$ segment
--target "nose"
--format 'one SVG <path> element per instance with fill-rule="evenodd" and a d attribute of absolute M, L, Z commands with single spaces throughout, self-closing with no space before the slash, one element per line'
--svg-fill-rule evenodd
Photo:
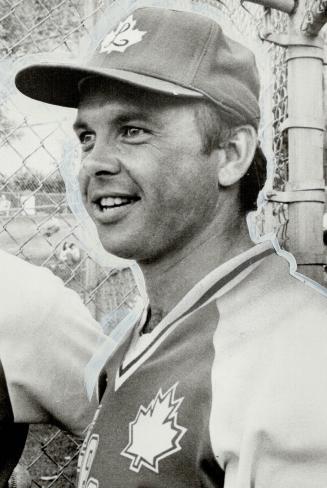
<path fill-rule="evenodd" d="M 81 168 L 81 172 L 85 174 L 85 176 L 92 177 L 109 177 L 120 173 L 121 169 L 121 165 L 119 159 L 112 153 L 108 154 L 108 152 L 100 154 L 96 154 L 92 152 L 89 156 L 85 157 L 82 161 Z"/>
<path fill-rule="evenodd" d="M 114 150 L 110 151 L 108 147 L 101 150 L 94 148 L 86 157 L 82 158 L 81 164 L 78 176 L 78 180 L 81 193 L 84 203 L 87 202 L 88 189 L 91 181 L 100 180 L 103 182 L 113 177 L 121 172 L 121 165 L 120 160 Z"/>

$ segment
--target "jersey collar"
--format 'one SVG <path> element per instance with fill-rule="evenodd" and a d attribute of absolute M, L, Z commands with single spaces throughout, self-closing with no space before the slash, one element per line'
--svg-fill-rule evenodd
<path fill-rule="evenodd" d="M 274 252 L 273 246 L 269 240 L 253 247 L 239 255 L 222 264 L 207 275 L 192 288 L 183 298 L 162 320 L 151 333 L 143 334 L 141 332 L 146 318 L 146 314 L 143 315 L 143 320 L 139 321 L 135 328 L 131 342 L 127 352 L 117 372 L 115 384 L 116 391 L 136 370 L 136 369 L 148 359 L 165 339 L 183 320 L 191 314 L 227 293 L 243 280 L 268 256 Z"/>

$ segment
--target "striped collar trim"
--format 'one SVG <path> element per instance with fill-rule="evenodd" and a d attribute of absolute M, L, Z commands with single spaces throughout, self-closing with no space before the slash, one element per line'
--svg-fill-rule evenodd
<path fill-rule="evenodd" d="M 257 245 L 223 264 L 211 272 L 191 289 L 185 296 L 163 320 L 156 327 L 151 333 L 140 335 L 140 332 L 143 326 L 143 321 L 136 327 L 129 349 L 116 375 L 115 389 L 117 390 L 134 372 L 157 348 L 170 333 L 189 315 L 206 305 L 210 302 L 222 296 L 233 288 L 257 267 L 264 258 L 274 253 L 274 249 L 269 241 Z"/>

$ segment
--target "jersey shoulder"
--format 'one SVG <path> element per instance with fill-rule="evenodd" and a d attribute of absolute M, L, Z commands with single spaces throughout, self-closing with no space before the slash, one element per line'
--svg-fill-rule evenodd
<path fill-rule="evenodd" d="M 0 296 L 3 303 L 0 320 L 0 358 L 6 375 L 8 388 L 15 420 L 19 422 L 55 422 L 74 432 L 79 433 L 86 427 L 92 415 L 94 407 L 88 401 L 84 384 L 84 368 L 97 349 L 105 339 L 100 327 L 93 318 L 77 293 L 64 286 L 63 282 L 46 269 L 31 265 L 18 258 L 1 252 L 0 263 L 3 272 L 0 281 Z"/>
<path fill-rule="evenodd" d="M 56 299 L 56 295 L 64 286 L 61 280 L 54 275 L 51 271 L 45 268 L 31 264 L 18 257 L 9 254 L 0 250 L 0 266 L 1 270 L 0 289 L 0 293 L 5 310 L 2 316 L 12 311 L 17 315 L 21 309 L 33 311 L 33 305 L 37 303 L 38 315 L 42 317 L 42 311 L 46 311 L 49 306 L 49 302 L 54 302 Z"/>
<path fill-rule="evenodd" d="M 327 289 L 309 279 L 297 272 L 291 273 L 289 261 L 281 256 L 275 254 L 268 257 L 254 273 L 249 282 L 250 292 L 262 300 L 269 311 L 275 309 L 285 313 L 288 311 L 289 318 L 301 319 L 302 323 L 304 317 L 319 318 L 327 319 Z"/>

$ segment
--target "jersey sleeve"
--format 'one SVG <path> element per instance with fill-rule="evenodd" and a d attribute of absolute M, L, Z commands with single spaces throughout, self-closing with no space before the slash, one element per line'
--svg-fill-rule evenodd
<path fill-rule="evenodd" d="M 249 388 L 253 394 L 253 402 L 239 404 L 238 420 L 233 425 L 229 422 L 230 432 L 224 431 L 225 446 L 216 453 L 225 471 L 225 488 L 306 488 L 310 487 L 323 488 L 327 486 L 327 422 L 325 409 L 327 382 L 325 373 L 303 379 L 301 375 L 307 376 L 307 372 L 299 367 L 292 380 L 289 373 L 284 371 L 286 378 L 282 378 L 283 372 L 275 363 L 278 375 L 267 375 L 267 385 L 261 384 L 261 394 L 255 391 L 255 386 Z M 226 448 L 228 441 L 230 449 L 229 453 Z M 303 363 L 306 369 L 307 363 L 305 359 Z M 236 415 L 235 409 L 232 416 Z"/>
<path fill-rule="evenodd" d="M 0 323 L 0 355 L 6 374 L 9 393 L 15 421 L 26 423 L 55 423 L 73 433 L 82 435 L 92 418 L 96 405 L 96 399 L 88 401 L 84 381 L 84 368 L 96 350 L 105 339 L 98 324 L 93 319 L 77 294 L 63 285 L 62 281 L 47 270 L 37 270 L 37 279 L 30 276 L 30 287 L 16 291 L 16 297 L 11 296 L 11 301 L 16 302 L 16 312 L 11 310 L 7 314 L 7 320 Z"/>
<path fill-rule="evenodd" d="M 214 339 L 216 353 L 212 373 L 212 411 L 210 421 L 210 434 L 212 445 L 217 461 L 225 472 L 225 488 L 323 488 L 327 486 L 327 356 L 326 352 L 327 336 L 327 299 L 298 282 L 281 281 L 274 283 L 272 270 L 269 280 L 260 279 L 261 286 L 249 283 L 245 291 L 239 290 L 219 302 L 221 320 Z"/>

